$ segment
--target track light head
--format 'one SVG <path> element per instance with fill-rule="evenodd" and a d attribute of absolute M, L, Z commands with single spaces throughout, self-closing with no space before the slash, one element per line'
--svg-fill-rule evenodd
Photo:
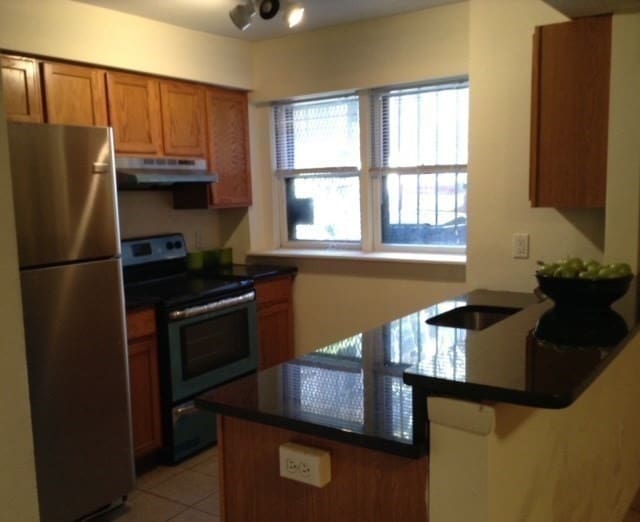
<path fill-rule="evenodd" d="M 244 30 L 249 27 L 251 23 L 251 19 L 255 14 L 255 9 L 251 0 L 247 0 L 249 1 L 245 4 L 239 4 L 234 7 L 229 13 L 230 18 L 236 27 L 241 30 Z"/>
<path fill-rule="evenodd" d="M 280 6 L 279 0 L 261 0 L 259 7 L 259 11 L 261 18 L 268 20 L 274 17 L 278 13 Z"/>

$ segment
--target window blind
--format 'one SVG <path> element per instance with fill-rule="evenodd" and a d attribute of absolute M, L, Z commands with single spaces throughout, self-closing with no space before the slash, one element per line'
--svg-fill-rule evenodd
<path fill-rule="evenodd" d="M 360 146 L 359 101 L 356 95 L 340 97 L 275 104 L 274 111 L 276 162 L 276 174 L 285 177 L 300 175 L 328 174 L 337 175 L 353 175 L 360 170 Z"/>
<path fill-rule="evenodd" d="M 467 80 L 448 83 L 407 88 L 379 90 L 372 93 L 372 166 L 370 170 L 371 174 L 421 174 L 466 171 L 467 165 L 468 135 L 468 104 L 469 90 Z"/>

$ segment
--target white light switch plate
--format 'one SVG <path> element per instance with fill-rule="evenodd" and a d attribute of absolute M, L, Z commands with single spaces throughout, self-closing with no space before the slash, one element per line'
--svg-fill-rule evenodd
<path fill-rule="evenodd" d="M 513 258 L 518 259 L 529 259 L 529 234 L 525 233 L 514 233 L 512 237 L 512 254 Z"/>

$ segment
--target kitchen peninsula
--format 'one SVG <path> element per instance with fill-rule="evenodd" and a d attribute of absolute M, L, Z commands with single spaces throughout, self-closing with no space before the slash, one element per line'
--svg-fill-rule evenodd
<path fill-rule="evenodd" d="M 584 514 L 575 520 L 604 520 L 601 513 L 624 512 L 633 492 L 615 480 L 625 476 L 610 469 L 623 453 L 627 438 L 639 428 L 628 412 L 601 402 L 613 392 L 602 392 L 601 381 L 613 378 L 624 388 L 632 378 L 628 365 L 640 358 L 638 347 L 627 342 L 637 322 L 635 282 L 630 291 L 610 308 L 595 314 L 560 316 L 566 327 L 558 328 L 557 312 L 550 301 L 540 302 L 531 294 L 479 290 L 435 305 L 200 396 L 198 406 L 220 413 L 219 431 L 224 520 L 299 520 L 302 511 L 306 520 L 377 520 L 430 521 L 572 520 L 576 513 Z M 279 477 L 278 447 L 288 441 L 330 451 L 332 480 L 322 490 Z M 499 322 L 479 331 L 429 323 L 451 309 L 484 306 L 510 309 Z M 603 473 L 612 475 L 583 507 L 585 490 Z M 603 454 L 592 452 L 601 439 L 611 446 Z M 516 492 L 503 502 L 497 499 L 511 490 Z M 590 433 L 586 426 L 595 421 L 599 428 Z M 619 419 L 613 429 L 608 415 Z M 587 452 L 577 457 L 572 454 L 578 449 Z"/>

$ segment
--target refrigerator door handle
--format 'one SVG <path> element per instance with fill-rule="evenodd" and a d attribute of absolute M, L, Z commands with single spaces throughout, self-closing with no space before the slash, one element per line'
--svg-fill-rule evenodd
<path fill-rule="evenodd" d="M 110 171 L 109 166 L 110 168 L 110 163 L 106 162 L 94 162 L 93 165 L 93 173 L 98 174 L 107 173 Z"/>

